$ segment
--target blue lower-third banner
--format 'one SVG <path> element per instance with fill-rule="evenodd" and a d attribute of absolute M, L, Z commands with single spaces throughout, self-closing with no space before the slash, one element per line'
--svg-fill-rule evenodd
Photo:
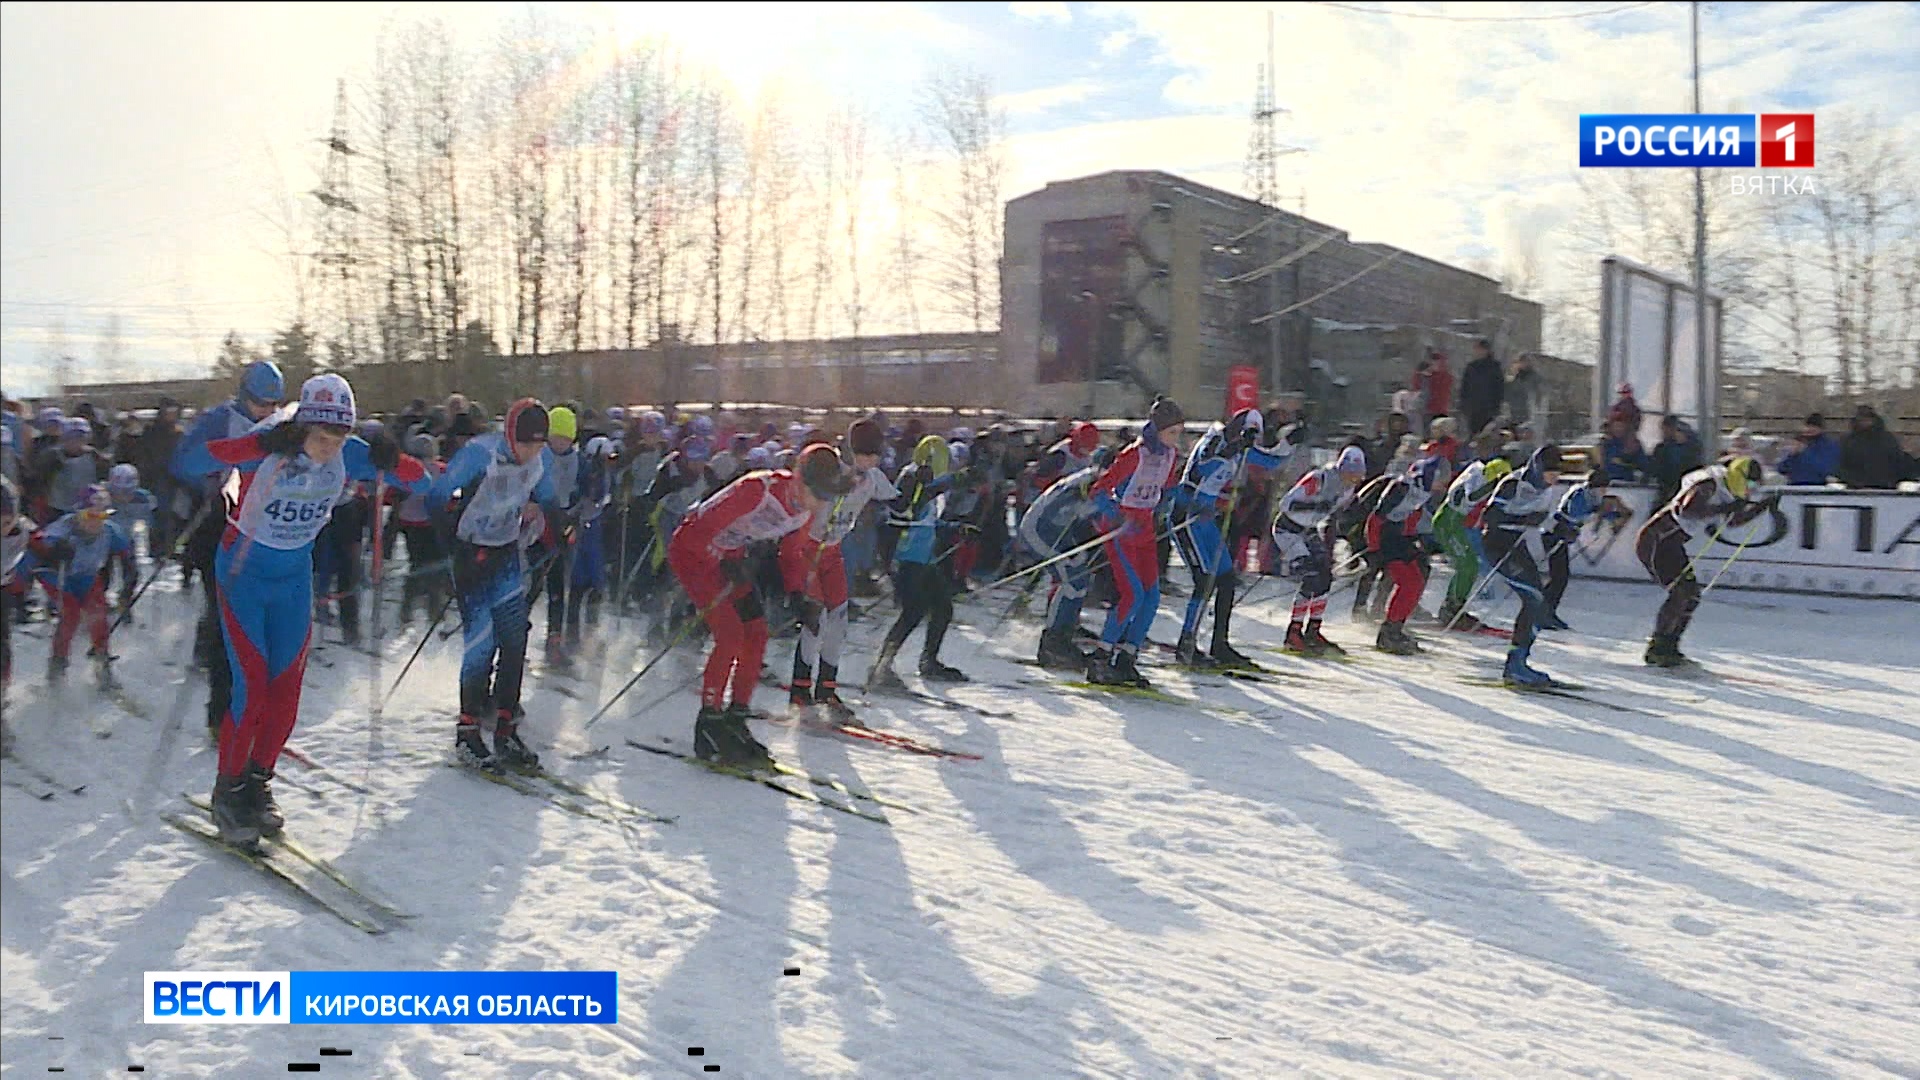
<path fill-rule="evenodd" d="M 618 1022 L 618 972 L 609 971 L 569 972 L 464 971 L 460 972 L 361 971 L 201 972 L 145 972 L 144 1012 L 147 1023 L 216 1024 L 613 1024 Z"/>

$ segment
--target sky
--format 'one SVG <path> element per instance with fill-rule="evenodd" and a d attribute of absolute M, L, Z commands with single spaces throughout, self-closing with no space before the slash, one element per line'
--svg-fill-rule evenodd
<path fill-rule="evenodd" d="M 201 374 L 229 328 L 259 339 L 286 321 L 291 293 L 282 229 L 287 207 L 317 183 L 338 78 L 359 79 L 370 67 L 381 29 L 395 19 L 443 15 L 469 45 L 490 41 L 526 9 L 514 4 L 391 4 L 6 4 L 0 7 L 0 383 L 16 394 L 44 390 L 56 332 L 94 379 L 108 319 L 119 318 L 127 378 Z M 1531 241 L 1554 276 L 1556 235 L 1578 213 L 1577 118 L 1581 112 L 1679 112 L 1691 101 L 1686 3 L 1294 3 L 1274 6 L 1280 143 L 1301 149 L 1280 159 L 1282 193 L 1359 240 L 1388 243 L 1461 265 L 1498 264 Z M 1003 4 L 558 4 L 565 16 L 627 37 L 663 32 L 748 98 L 772 85 L 800 109 L 857 101 L 884 124 L 900 115 L 916 82 L 940 66 L 969 65 L 991 76 L 1011 121 L 1009 198 L 1057 180 L 1122 168 L 1159 169 L 1241 193 L 1257 67 L 1264 58 L 1267 9 L 1258 3 L 1017 3 Z M 1920 148 L 1920 3 L 1717 3 L 1704 5 L 1702 64 L 1708 112 L 1873 108 Z"/>

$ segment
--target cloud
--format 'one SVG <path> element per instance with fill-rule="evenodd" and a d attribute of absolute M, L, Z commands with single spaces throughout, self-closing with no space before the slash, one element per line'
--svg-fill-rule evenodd
<path fill-rule="evenodd" d="M 1080 103 L 1102 90 L 1101 84 L 1085 80 L 1065 84 L 1002 95 L 995 99 L 995 104 L 1014 115 L 1045 112 Z"/>
<path fill-rule="evenodd" d="M 1072 22 L 1072 13 L 1067 3 L 1056 0 L 1049 2 L 1042 0 L 1019 0 L 1008 5 L 1009 9 L 1017 18 L 1033 21 L 1049 21 L 1064 25 Z"/>
<path fill-rule="evenodd" d="M 1124 52 L 1130 45 L 1137 40 L 1137 35 L 1128 30 L 1115 30 L 1103 36 L 1100 42 L 1100 50 L 1103 56 L 1112 57 Z"/>

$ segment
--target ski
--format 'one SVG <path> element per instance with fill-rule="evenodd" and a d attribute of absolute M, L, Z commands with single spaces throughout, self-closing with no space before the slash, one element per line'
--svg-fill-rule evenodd
<path fill-rule="evenodd" d="M 803 780 L 813 785 L 831 790 L 857 802 L 870 802 L 880 806 L 912 813 L 919 813 L 918 809 L 908 804 L 879 795 L 870 791 L 857 791 L 849 788 L 837 778 L 818 775 L 784 762 L 774 761 L 773 770 L 776 774 L 798 780 Z"/>
<path fill-rule="evenodd" d="M 372 791 L 364 785 L 343 776 L 318 762 L 307 754 L 289 746 L 283 748 L 282 755 L 289 758 L 307 769 L 320 775 L 331 782 L 363 795 L 371 795 Z"/>
<path fill-rule="evenodd" d="M 942 698 L 905 686 L 893 688 L 874 689 L 868 686 L 851 687 L 870 700 L 875 694 L 911 700 L 952 711 L 969 713 L 988 719 L 1014 719 L 1014 715 L 1009 712 L 991 710 L 969 704 Z"/>
<path fill-rule="evenodd" d="M 884 824 L 892 824 L 884 814 L 863 809 L 851 801 L 844 803 L 822 797 L 805 787 L 797 787 L 782 782 L 782 777 L 790 777 L 834 788 L 852 797 L 852 793 L 836 780 L 816 777 L 775 761 L 773 774 L 733 767 L 704 760 L 694 754 L 671 747 L 628 739 L 627 745 L 644 751 L 678 759 L 717 774 L 758 783 L 796 799 Z M 891 805 L 876 798 L 878 805 Z"/>
<path fill-rule="evenodd" d="M 1482 625 L 1475 627 L 1456 626 L 1448 628 L 1449 632 L 1488 637 L 1511 641 L 1513 630 L 1491 626 Z"/>
<path fill-rule="evenodd" d="M 369 934 L 384 934 L 389 930 L 376 916 L 374 911 L 366 910 L 356 894 L 344 890 L 334 880 L 295 856 L 285 847 L 267 844 L 256 850 L 249 850 L 223 840 L 214 826 L 206 820 L 172 811 L 164 811 L 159 815 L 167 823 L 215 848 L 222 850 L 277 878 L 294 890 L 350 925 Z"/>
<path fill-rule="evenodd" d="M 1084 680 L 1055 680 L 1034 677 L 1019 679 L 1024 684 L 1048 688 L 1063 692 L 1104 693 L 1148 699 L 1195 709 L 1204 712 L 1257 719 L 1261 716 L 1254 710 L 1236 706 L 1210 702 L 1156 688 L 1144 688 L 1130 685 L 1102 684 Z"/>
<path fill-rule="evenodd" d="M 600 793 L 586 786 L 563 780 L 543 771 L 531 774 L 485 768 L 451 756 L 445 762 L 450 766 L 529 796 L 544 800 L 558 808 L 581 817 L 622 825 L 638 820 L 660 824 L 671 824 L 675 819 Z"/>
<path fill-rule="evenodd" d="M 41 801 L 52 800 L 58 792 L 41 784 L 37 780 L 25 779 L 5 771 L 0 771 L 0 783 L 13 787 Z"/>
<path fill-rule="evenodd" d="M 377 897 L 342 872 L 329 861 L 314 854 L 283 834 L 263 837 L 262 844 L 283 849 L 322 874 L 355 896 L 361 903 L 388 918 L 403 920 L 416 918 L 415 914 L 404 911 L 391 903 Z M 205 795 L 188 793 L 183 796 L 189 804 L 204 812 L 211 813 L 211 799 Z"/>
<path fill-rule="evenodd" d="M 4 759 L 8 764 L 29 777 L 37 784 L 45 787 L 52 794 L 62 794 L 79 795 L 85 792 L 88 785 L 84 783 L 76 785 L 68 784 L 37 766 L 23 760 L 16 755 L 10 754 Z M 48 795 L 40 798 L 52 797 Z"/>
<path fill-rule="evenodd" d="M 982 755 L 947 748 L 893 732 L 869 728 L 856 724 L 811 718 L 789 718 L 774 718 L 772 722 L 816 734 L 841 736 L 858 741 L 891 748 L 918 755 L 953 760 L 979 761 Z"/>
<path fill-rule="evenodd" d="M 1585 694 L 1589 688 L 1581 684 L 1565 683 L 1556 680 L 1547 684 L 1538 686 L 1509 683 L 1500 678 L 1458 677 L 1464 684 L 1503 689 L 1519 693 L 1539 694 L 1583 702 L 1618 712 L 1649 716 L 1661 716 L 1656 713 Z"/>

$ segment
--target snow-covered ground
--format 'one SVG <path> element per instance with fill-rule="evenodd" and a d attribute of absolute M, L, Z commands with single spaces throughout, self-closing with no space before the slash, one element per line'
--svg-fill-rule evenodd
<path fill-rule="evenodd" d="M 777 753 L 917 807 L 880 826 L 624 747 L 627 735 L 688 732 L 694 699 L 684 691 L 641 713 L 692 669 L 665 663 L 589 733 L 581 722 L 646 657 L 629 623 L 611 623 L 615 647 L 563 696 L 537 678 L 529 684 L 530 732 L 555 769 L 680 820 L 627 831 L 575 816 L 433 762 L 449 742 L 457 642 L 432 641 L 383 714 L 380 758 L 369 775 L 370 658 L 333 646 L 311 670 L 294 747 L 375 791 L 368 800 L 288 761 L 278 793 L 294 834 L 420 915 L 388 936 L 364 936 L 252 870 L 158 823 L 153 810 L 210 786 L 212 758 L 197 740 L 204 691 L 182 680 L 192 621 L 187 598 L 157 589 L 117 650 L 138 718 L 87 691 L 78 671 L 63 707 L 39 696 L 45 637 L 21 637 L 9 715 L 22 757 L 88 789 L 42 801 L 2 788 L 4 1071 L 96 1076 L 143 1064 L 151 1077 L 267 1075 L 334 1045 L 325 1076 L 544 1076 L 920 1077 L 1920 1077 L 1920 622 L 1913 604 L 1712 593 L 1684 645 L 1694 656 L 1743 680 L 1687 681 L 1639 665 L 1657 589 L 1580 581 L 1563 609 L 1577 631 L 1546 639 L 1535 663 L 1623 709 L 1465 682 L 1498 673 L 1499 641 L 1453 633 L 1417 661 L 1373 655 L 1370 627 L 1329 626 L 1357 659 L 1317 664 L 1261 653 L 1292 679 L 1269 685 L 1192 682 L 1158 666 L 1161 684 L 1239 708 L 1236 713 L 1040 688 L 1001 652 L 1029 653 L 1035 627 L 1013 620 L 983 643 L 996 611 L 968 602 L 945 656 L 979 681 L 944 693 L 1018 716 L 1006 721 L 915 705 L 873 705 L 875 724 L 983 755 L 947 763 L 762 725 Z M 141 972 L 164 969 L 608 969 L 622 976 L 618 1027 L 147 1027 L 141 1023 Z M 1242 647 L 1277 643 L 1285 611 L 1270 583 L 1240 615 Z M 155 746 L 176 711 L 186 731 L 155 775 Z M 858 680 L 879 626 L 859 623 L 849 669 Z M 417 623 L 382 665 L 389 682 L 420 632 Z M 1170 637 L 1183 599 L 1168 599 L 1155 637 Z M 575 762 L 569 755 L 612 743 L 611 756 Z"/>

